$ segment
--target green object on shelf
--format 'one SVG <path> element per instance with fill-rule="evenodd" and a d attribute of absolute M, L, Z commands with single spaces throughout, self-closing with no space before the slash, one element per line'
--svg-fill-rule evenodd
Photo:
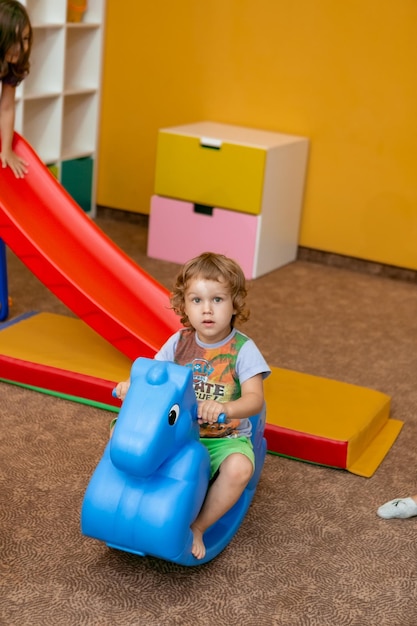
<path fill-rule="evenodd" d="M 52 173 L 55 178 L 59 180 L 59 169 L 58 165 L 54 164 L 51 164 L 47 166 L 49 171 Z"/>
<path fill-rule="evenodd" d="M 93 160 L 90 156 L 83 158 L 71 160 L 62 162 L 61 182 L 64 187 L 85 212 L 91 212 L 91 206 L 92 187 L 93 177 Z"/>

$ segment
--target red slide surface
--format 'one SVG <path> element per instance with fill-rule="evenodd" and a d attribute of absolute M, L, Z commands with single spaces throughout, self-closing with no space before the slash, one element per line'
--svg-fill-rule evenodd
<path fill-rule="evenodd" d="M 169 308 L 168 291 L 137 265 L 112 242 L 83 211 L 48 170 L 28 143 L 15 132 L 14 150 L 29 163 L 29 172 L 24 179 L 16 179 L 9 168 L 0 169 L 0 237 L 37 278 L 81 319 L 116 348 L 132 360 L 139 356 L 152 357 L 169 336 L 180 327 L 179 319 Z"/>

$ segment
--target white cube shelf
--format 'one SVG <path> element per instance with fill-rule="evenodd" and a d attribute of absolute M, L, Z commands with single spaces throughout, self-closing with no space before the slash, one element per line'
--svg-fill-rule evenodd
<path fill-rule="evenodd" d="M 93 176 L 89 178 L 91 186 L 91 214 L 95 215 L 95 190 L 99 108 L 101 84 L 101 72 L 105 7 L 105 0 L 88 0 L 87 9 L 79 23 L 67 22 L 67 11 L 71 0 L 22 0 L 28 11 L 32 24 L 34 36 L 31 58 L 31 69 L 29 75 L 16 90 L 16 116 L 15 127 L 31 144 L 45 164 L 53 166 L 61 180 L 61 164 L 68 159 L 91 157 L 95 165 Z"/>

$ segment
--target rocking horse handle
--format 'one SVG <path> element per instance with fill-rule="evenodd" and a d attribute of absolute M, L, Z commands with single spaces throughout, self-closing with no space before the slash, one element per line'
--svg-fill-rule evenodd
<path fill-rule="evenodd" d="M 225 413 L 221 413 L 218 417 L 217 423 L 226 423 L 227 421 L 227 417 Z M 116 389 L 115 387 L 112 391 L 112 395 L 114 398 L 118 398 L 116 391 Z"/>

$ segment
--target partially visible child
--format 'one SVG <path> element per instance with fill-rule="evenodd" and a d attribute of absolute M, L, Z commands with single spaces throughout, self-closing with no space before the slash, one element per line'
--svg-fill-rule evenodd
<path fill-rule="evenodd" d="M 22 178 L 28 171 L 27 163 L 14 152 L 12 148 L 15 120 L 15 94 L 16 88 L 29 72 L 29 60 L 32 42 L 32 27 L 26 10 L 21 3 L 15 0 L 0 0 L 0 81 L 1 85 L 0 104 L 0 133 L 1 149 L 0 156 L 2 168 L 9 166 L 17 178 Z"/>
<path fill-rule="evenodd" d="M 417 495 L 411 496 L 413 497 L 399 498 L 387 502 L 378 508 L 377 513 L 381 518 L 387 519 L 398 518 L 403 519 L 417 516 Z"/>
<path fill-rule="evenodd" d="M 236 503 L 250 480 L 254 470 L 254 454 L 251 441 L 251 423 L 248 418 L 260 412 L 264 404 L 263 381 L 270 373 L 270 369 L 253 341 L 235 328 L 235 322 L 245 322 L 249 316 L 245 302 L 247 291 L 243 271 L 236 262 L 222 255 L 207 252 L 187 262 L 177 275 L 171 299 L 171 307 L 181 318 L 184 328 L 171 336 L 154 358 L 161 360 L 172 361 L 192 369 L 194 389 L 198 403 L 198 417 L 201 441 L 208 449 L 211 462 L 211 485 L 200 513 L 192 525 L 193 539 L 192 553 L 198 559 L 204 558 L 206 550 L 203 537 L 206 530 L 219 519 Z M 116 394 L 123 401 L 130 385 L 130 380 L 117 384 Z M 213 426 L 223 412 L 229 423 L 224 431 Z M 212 437 L 220 432 L 225 436 L 220 438 Z"/>

